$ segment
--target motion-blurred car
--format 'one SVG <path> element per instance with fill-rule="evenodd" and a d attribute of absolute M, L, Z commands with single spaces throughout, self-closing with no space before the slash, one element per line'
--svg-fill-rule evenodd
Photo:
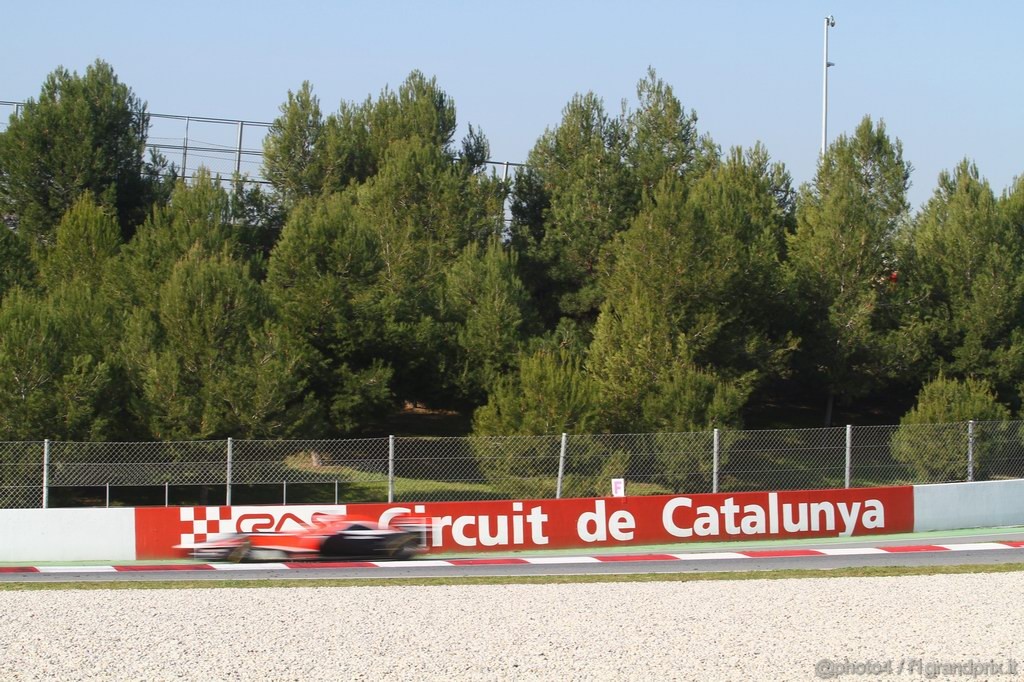
<path fill-rule="evenodd" d="M 370 519 L 347 516 L 323 516 L 314 525 L 290 532 L 234 534 L 189 547 L 192 556 L 203 560 L 244 562 L 269 561 L 296 561 L 342 559 L 408 559 L 426 551 L 429 543 L 429 526 L 424 520 L 400 517 L 385 525 Z"/>

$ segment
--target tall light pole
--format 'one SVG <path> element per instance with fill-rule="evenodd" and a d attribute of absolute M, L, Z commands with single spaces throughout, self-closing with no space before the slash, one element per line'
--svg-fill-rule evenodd
<path fill-rule="evenodd" d="M 835 18 L 831 15 L 827 15 L 824 20 L 824 47 L 823 70 L 823 92 L 822 125 L 821 154 L 822 158 L 825 154 L 827 143 L 827 120 L 828 98 L 828 68 L 835 65 L 828 60 L 828 32 L 830 28 L 835 26 Z"/>

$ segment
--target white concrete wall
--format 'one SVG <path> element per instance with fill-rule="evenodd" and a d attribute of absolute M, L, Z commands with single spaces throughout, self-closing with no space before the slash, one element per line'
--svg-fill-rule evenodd
<path fill-rule="evenodd" d="M 131 508 L 77 508 L 73 509 L 24 509 L 0 510 L 0 561 L 7 562 L 32 561 L 126 561 L 135 560 L 135 510 Z"/>
<path fill-rule="evenodd" d="M 969 482 L 914 486 L 915 531 L 947 530 L 1024 525 L 1024 480 Z"/>

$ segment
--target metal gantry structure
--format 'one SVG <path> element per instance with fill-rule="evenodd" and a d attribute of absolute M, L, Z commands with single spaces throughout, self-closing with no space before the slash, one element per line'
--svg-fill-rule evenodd
<path fill-rule="evenodd" d="M 264 121 L 170 114 L 150 113 L 150 128 L 147 140 L 147 149 L 162 155 L 176 165 L 179 176 L 188 178 L 202 166 L 226 178 L 237 174 L 246 176 L 248 181 L 263 184 L 270 184 L 262 175 L 263 140 L 274 123 Z M 488 160 L 486 164 L 502 171 L 502 179 L 507 181 L 513 169 L 526 165 L 520 162 Z M 0 114 L 9 108 L 12 116 L 19 116 L 25 102 L 0 100 Z M 0 131 L 4 130 L 9 117 L 0 115 Z"/>
<path fill-rule="evenodd" d="M 824 18 L 824 44 L 823 67 L 823 89 L 822 122 L 821 155 L 823 158 L 827 148 L 827 122 L 828 100 L 828 69 L 836 64 L 829 61 L 829 49 L 828 45 L 829 29 L 835 27 L 836 24 L 834 16 L 829 15 Z"/>

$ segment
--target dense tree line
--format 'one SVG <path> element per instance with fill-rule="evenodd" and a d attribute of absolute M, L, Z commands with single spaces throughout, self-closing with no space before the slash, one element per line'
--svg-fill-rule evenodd
<path fill-rule="evenodd" d="M 883 122 L 869 117 L 830 144 L 812 180 L 799 188 L 762 145 L 724 150 L 698 128 L 698 118 L 651 69 L 638 83 L 635 106 L 612 114 L 592 92 L 571 98 L 558 124 L 542 133 L 520 172 L 508 183 L 487 169 L 488 139 L 473 125 L 458 143 L 455 103 L 434 80 L 414 71 L 399 87 L 325 113 L 309 82 L 288 95 L 265 141 L 266 190 L 242 178 L 176 177 L 173 163 L 144 151 L 149 122 L 145 104 L 100 60 L 80 75 L 58 68 L 0 136 L 0 342 L 0 440 L 52 438 L 74 440 L 325 437 L 375 432 L 404 404 L 471 412 L 476 434 L 683 431 L 742 425 L 774 403 L 792 407 L 774 425 L 808 425 L 799 412 L 812 407 L 816 424 L 833 422 L 836 408 L 886 421 L 1004 417 L 1020 412 L 1024 383 L 1024 183 L 996 194 L 968 159 L 939 177 L 931 200 L 915 215 L 906 201 L 912 168 Z"/>

